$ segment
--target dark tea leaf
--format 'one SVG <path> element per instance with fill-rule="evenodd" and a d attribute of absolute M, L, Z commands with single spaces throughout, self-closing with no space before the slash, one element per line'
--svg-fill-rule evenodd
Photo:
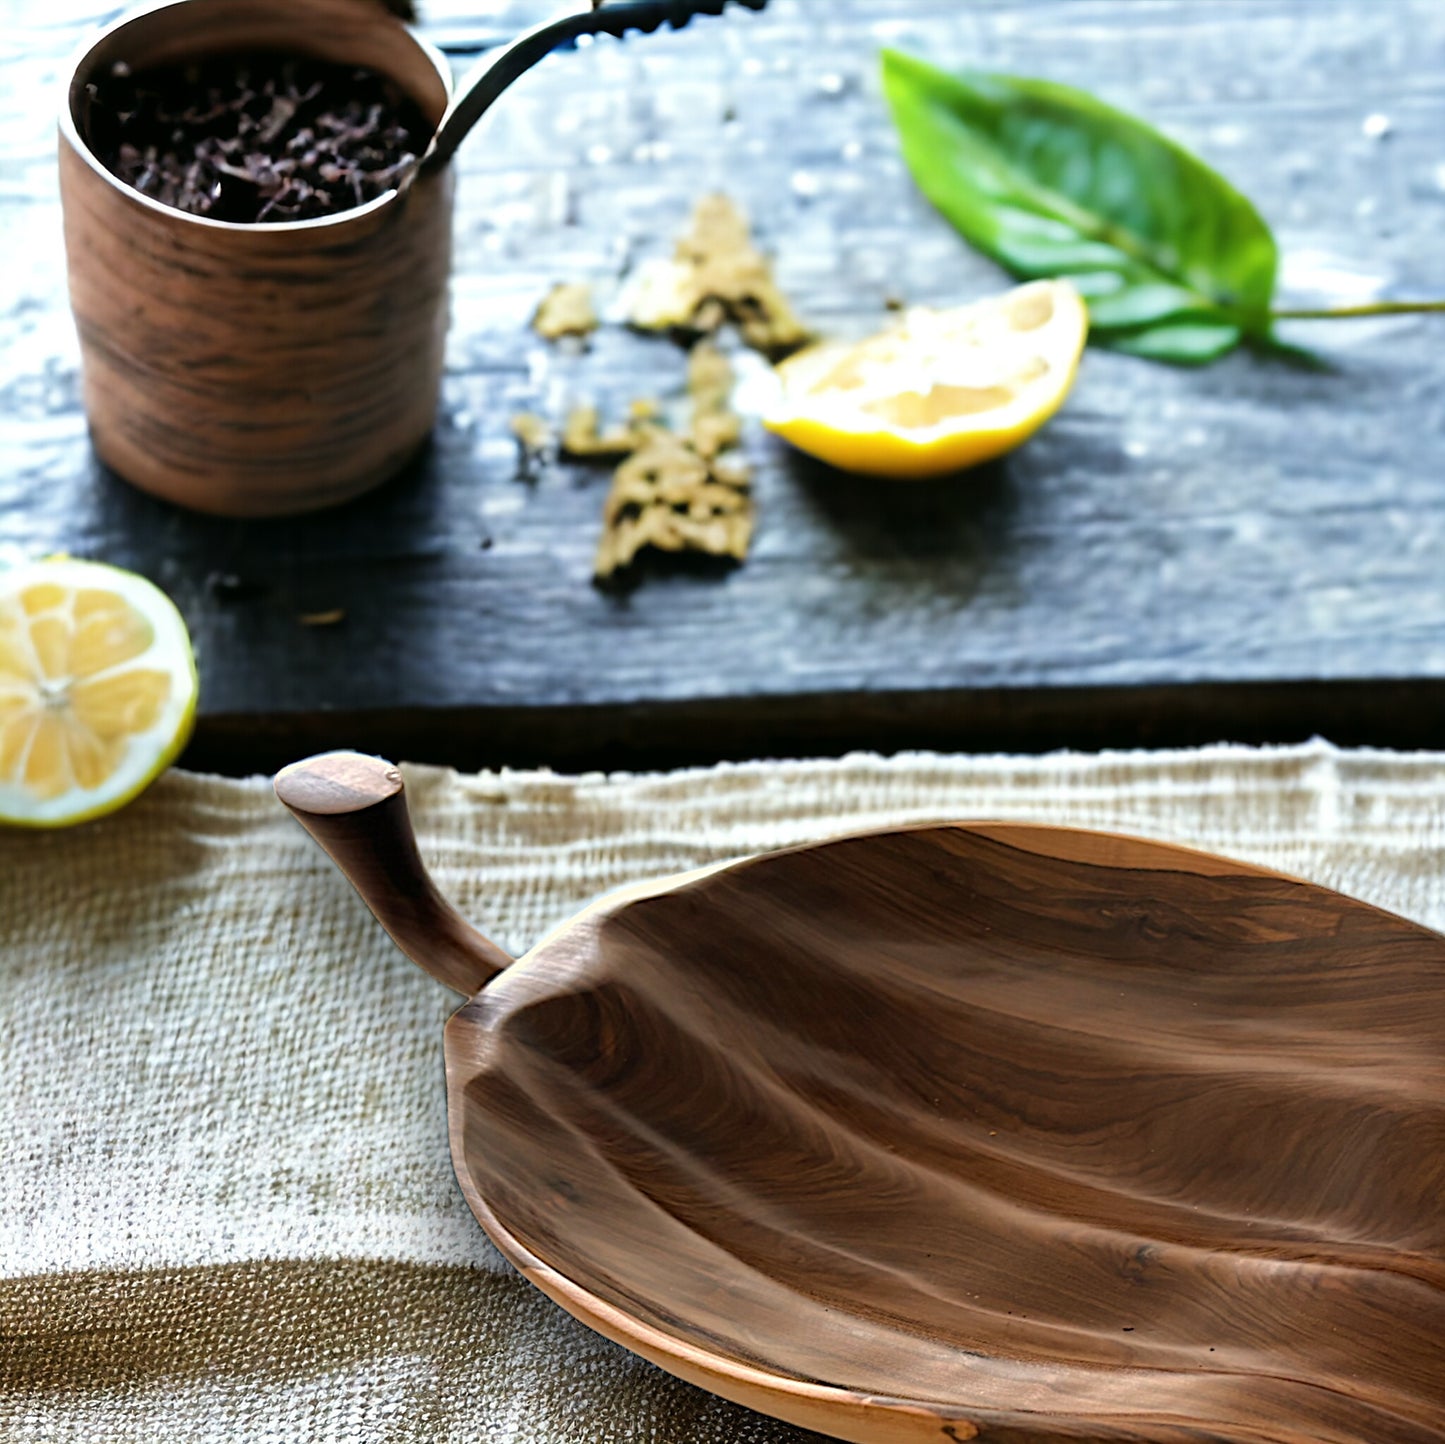
<path fill-rule="evenodd" d="M 431 128 L 416 106 L 392 80 L 374 71 L 313 58 L 263 53 L 228 54 L 136 71 L 121 63 L 90 85 L 84 123 L 86 139 L 102 162 L 120 179 L 160 203 L 215 220 L 246 223 L 306 220 L 332 215 L 365 204 L 396 187 L 428 144 Z"/>

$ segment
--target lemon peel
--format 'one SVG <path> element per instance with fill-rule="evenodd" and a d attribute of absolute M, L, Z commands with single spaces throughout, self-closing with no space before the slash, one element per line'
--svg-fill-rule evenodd
<path fill-rule="evenodd" d="M 1059 280 L 1032 282 L 997 296 L 947 310 L 912 309 L 893 325 L 858 344 L 826 343 L 808 348 L 777 366 L 778 391 L 763 415 L 764 425 L 803 451 L 844 470 L 900 479 L 921 479 L 948 474 L 1001 455 L 1026 441 L 1058 410 L 1071 390 L 1087 335 L 1087 308 L 1072 284 Z"/>

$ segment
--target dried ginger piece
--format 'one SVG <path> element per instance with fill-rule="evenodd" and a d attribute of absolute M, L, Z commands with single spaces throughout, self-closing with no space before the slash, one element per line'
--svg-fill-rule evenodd
<path fill-rule="evenodd" d="M 585 337 L 598 327 L 598 318 L 593 304 L 590 286 L 585 283 L 556 283 L 538 306 L 531 323 L 534 330 L 546 339 L 555 340 L 565 337 Z"/>
<path fill-rule="evenodd" d="M 728 406 L 733 377 L 730 363 L 711 343 L 701 342 L 689 357 L 688 385 L 694 408 L 688 433 L 678 434 L 647 418 L 638 424 L 640 443 L 616 470 L 604 507 L 604 528 L 594 567 L 596 577 L 603 581 L 630 564 L 647 546 L 669 552 L 692 551 L 744 561 L 755 524 L 750 469 L 739 453 L 726 451 L 739 437 L 741 422 Z"/>
<path fill-rule="evenodd" d="M 617 468 L 604 508 L 604 528 L 595 563 L 595 576 L 604 580 L 631 563 L 646 546 L 669 552 L 691 550 L 742 561 L 746 556 L 755 520 L 746 471 L 731 470 L 726 481 L 717 478 L 707 462 L 683 438 L 661 429 Z"/>
<path fill-rule="evenodd" d="M 746 217 L 726 195 L 715 194 L 703 198 L 695 209 L 691 231 L 679 240 L 673 260 L 655 260 L 642 264 L 633 283 L 629 320 L 634 326 L 649 330 L 685 329 L 710 335 L 728 320 L 736 324 L 746 344 L 774 359 L 794 351 L 811 337 L 774 280 L 770 263 L 753 243 Z"/>
<path fill-rule="evenodd" d="M 601 430 L 599 412 L 594 405 L 575 406 L 567 415 L 562 436 L 561 449 L 565 455 L 580 458 L 629 455 L 645 442 L 648 427 L 658 413 L 657 403 L 646 400 L 636 400 L 631 404 L 628 423 Z"/>
<path fill-rule="evenodd" d="M 537 456 L 547 451 L 552 439 L 550 426 L 544 418 L 534 413 L 525 412 L 514 414 L 510 419 L 510 429 L 526 453 Z"/>
<path fill-rule="evenodd" d="M 711 342 L 703 341 L 694 347 L 689 356 L 687 387 L 693 402 L 690 443 L 698 454 L 710 460 L 740 441 L 742 427 L 741 417 L 731 410 L 730 400 L 734 377 L 732 367 L 726 356 Z"/>

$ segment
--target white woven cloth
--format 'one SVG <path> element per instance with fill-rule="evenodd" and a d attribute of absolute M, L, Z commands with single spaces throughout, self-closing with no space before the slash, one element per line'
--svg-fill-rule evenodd
<path fill-rule="evenodd" d="M 400 956 L 327 861 L 274 801 L 268 785 L 173 773 L 121 815 L 69 833 L 0 835 L 0 1435 L 9 1444 L 129 1441 L 483 1441 L 487 1444 L 585 1444 L 796 1441 L 809 1437 L 682 1385 L 589 1333 L 520 1281 L 500 1260 L 468 1213 L 452 1175 L 446 1144 L 440 1026 L 457 1000 Z M 1318 743 L 1293 749 L 1020 758 L 865 757 L 617 778 L 406 770 L 418 836 L 442 886 L 502 944 L 517 953 L 600 892 L 628 882 L 858 827 L 938 818 L 1031 818 L 1172 839 L 1309 877 L 1445 931 L 1445 755 L 1342 752 Z"/>

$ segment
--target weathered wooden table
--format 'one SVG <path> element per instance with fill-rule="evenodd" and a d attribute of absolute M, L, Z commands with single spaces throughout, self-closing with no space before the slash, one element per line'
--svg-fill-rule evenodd
<path fill-rule="evenodd" d="M 1066 412 L 1008 462 L 943 483 L 897 487 L 838 475 L 752 433 L 761 521 L 752 559 L 733 573 L 673 572 L 612 595 L 589 581 L 606 470 L 557 463 L 526 480 L 508 426 L 510 414 L 677 391 L 683 372 L 676 348 L 608 325 L 578 357 L 551 349 L 528 331 L 529 313 L 554 279 L 592 279 L 605 301 L 637 260 L 666 252 L 701 192 L 722 187 L 747 207 L 803 315 L 826 332 L 861 335 L 882 321 L 886 296 L 949 304 L 1004 284 L 922 201 L 902 167 L 877 85 L 878 46 L 1079 83 L 1160 123 L 1229 174 L 1277 226 L 1291 301 L 1445 292 L 1445 7 L 1436 0 L 1008 0 L 774 0 L 768 12 L 554 57 L 517 87 L 463 151 L 450 366 L 434 447 L 410 474 L 355 506 L 294 522 L 246 524 L 196 518 L 144 497 L 93 463 L 78 402 L 76 348 L 66 309 L 51 125 L 67 52 L 105 13 L 79 0 L 0 4 L 0 213 L 6 278 L 0 306 L 0 543 L 101 557 L 146 572 L 173 593 L 196 635 L 205 686 L 193 765 L 263 769 L 319 745 L 354 745 L 437 761 L 639 765 L 868 746 L 1010 747 L 1301 738 L 1408 745 L 1445 743 L 1445 318 L 1337 323 L 1297 328 L 1333 365 L 1317 374 L 1243 354 L 1196 373 L 1092 351 Z M 497 39 L 549 6 L 431 0 L 431 35 L 457 52 Z M 344 621 L 308 627 L 301 616 L 340 609 Z"/>

